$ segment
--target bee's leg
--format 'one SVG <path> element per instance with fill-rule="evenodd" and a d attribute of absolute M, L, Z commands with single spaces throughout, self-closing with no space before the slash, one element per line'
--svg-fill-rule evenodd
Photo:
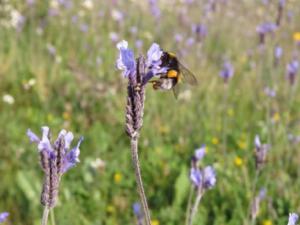
<path fill-rule="evenodd" d="M 152 71 L 149 71 L 143 78 L 142 84 L 145 85 L 147 85 L 145 84 L 151 80 L 149 79 L 152 79 L 154 75 Z"/>
<path fill-rule="evenodd" d="M 160 80 L 153 80 L 155 81 L 150 81 L 152 84 L 153 89 L 156 90 L 160 88 L 161 84 L 159 81 Z"/>

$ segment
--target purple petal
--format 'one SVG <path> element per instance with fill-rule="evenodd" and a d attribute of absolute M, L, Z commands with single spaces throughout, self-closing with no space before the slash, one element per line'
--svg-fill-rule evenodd
<path fill-rule="evenodd" d="M 193 184 L 197 187 L 201 187 L 202 183 L 202 176 L 201 171 L 197 168 L 191 168 L 190 174 L 190 178 Z"/>
<path fill-rule="evenodd" d="M 157 43 L 153 43 L 149 49 L 147 53 L 147 60 L 150 62 L 161 60 L 160 59 L 163 53 L 160 47 Z"/>
<path fill-rule="evenodd" d="M 204 156 L 206 152 L 206 147 L 207 146 L 203 145 L 201 147 L 195 150 L 195 156 L 197 160 L 201 160 Z"/>
<path fill-rule="evenodd" d="M 258 135 L 255 136 L 255 142 L 254 140 L 255 146 L 257 149 L 261 147 L 261 143 L 260 139 Z"/>
<path fill-rule="evenodd" d="M 0 223 L 5 222 L 7 218 L 9 215 L 9 213 L 7 212 L 4 212 L 0 213 Z"/>
<path fill-rule="evenodd" d="M 46 152 L 51 153 L 53 151 L 49 138 L 49 127 L 45 126 L 43 126 L 42 129 L 42 140 L 39 142 L 38 147 L 39 151 L 48 151 Z"/>
<path fill-rule="evenodd" d="M 39 137 L 35 134 L 29 129 L 27 129 L 27 136 L 29 137 L 31 144 L 32 142 L 39 143 L 40 141 Z"/>
<path fill-rule="evenodd" d="M 297 222 L 299 218 L 298 214 L 294 213 L 291 213 L 290 212 L 289 217 L 288 225 L 296 225 Z"/>
<path fill-rule="evenodd" d="M 210 189 L 211 188 L 215 185 L 216 181 L 216 177 L 215 172 L 212 166 L 208 166 L 204 168 L 203 172 L 204 188 Z"/>
<path fill-rule="evenodd" d="M 124 77 L 128 77 L 129 75 L 134 73 L 136 65 L 133 51 L 129 49 L 128 48 L 128 42 L 124 40 L 117 44 L 117 48 L 119 49 L 120 53 L 119 52 L 119 57 L 117 60 L 117 61 L 116 65 L 119 70 L 123 70 L 123 75 Z"/>
<path fill-rule="evenodd" d="M 64 173 L 68 170 L 74 166 L 79 162 L 80 162 L 79 158 L 80 152 L 80 148 L 79 150 L 80 145 L 83 140 L 83 138 L 82 136 L 78 142 L 77 146 L 67 153 L 64 159 L 64 164 L 62 169 L 62 173 Z"/>
<path fill-rule="evenodd" d="M 74 137 L 74 136 L 72 132 L 66 132 L 68 133 L 64 136 L 65 140 L 65 149 L 69 149 L 72 141 Z"/>

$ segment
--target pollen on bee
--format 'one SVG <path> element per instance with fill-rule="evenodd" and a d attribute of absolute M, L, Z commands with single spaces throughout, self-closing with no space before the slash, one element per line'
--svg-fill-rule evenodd
<path fill-rule="evenodd" d="M 167 74 L 167 77 L 170 78 L 176 78 L 178 76 L 178 72 L 175 70 L 169 70 Z"/>

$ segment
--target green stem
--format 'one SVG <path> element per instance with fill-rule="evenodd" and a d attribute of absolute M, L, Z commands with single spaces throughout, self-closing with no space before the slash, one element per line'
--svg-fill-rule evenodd
<path fill-rule="evenodd" d="M 193 224 L 193 220 L 198 210 L 199 205 L 202 197 L 203 196 L 202 189 L 198 189 L 198 190 L 195 202 L 192 208 L 188 221 L 188 225 L 192 225 Z"/>
<path fill-rule="evenodd" d="M 50 213 L 51 223 L 53 225 L 57 224 L 55 222 L 55 220 L 54 209 L 52 209 Z"/>
<path fill-rule="evenodd" d="M 188 225 L 189 218 L 190 216 L 191 207 L 193 192 L 194 188 L 192 185 L 189 193 L 188 203 L 186 213 L 185 225 Z"/>
<path fill-rule="evenodd" d="M 248 213 L 246 225 L 250 224 L 253 225 L 255 222 L 255 218 L 252 218 L 251 213 L 252 209 L 252 205 L 254 201 L 256 189 L 258 179 L 260 171 L 260 169 L 256 169 L 255 175 L 252 188 L 251 193 L 250 202 L 248 208 Z"/>
<path fill-rule="evenodd" d="M 146 225 L 151 225 L 150 213 L 149 210 L 145 193 L 143 186 L 143 184 L 141 174 L 140 165 L 138 155 L 138 141 L 137 137 L 133 137 L 132 139 L 131 137 L 131 148 L 133 165 L 134 165 L 136 179 L 138 192 L 140 196 L 140 198 L 142 205 L 145 217 Z"/>
<path fill-rule="evenodd" d="M 49 210 L 51 210 L 46 206 L 45 205 L 43 213 L 42 222 L 41 224 L 43 225 L 47 225 L 48 223 Z"/>

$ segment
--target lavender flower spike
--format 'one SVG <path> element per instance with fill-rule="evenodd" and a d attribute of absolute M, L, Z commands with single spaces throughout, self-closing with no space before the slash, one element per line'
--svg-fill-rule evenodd
<path fill-rule="evenodd" d="M 234 69 L 232 65 L 229 61 L 226 61 L 223 65 L 223 67 L 221 71 L 220 70 L 220 75 L 224 80 L 225 83 L 227 83 L 230 77 L 231 78 L 234 74 Z"/>
<path fill-rule="evenodd" d="M 295 59 L 293 59 L 287 66 L 286 70 L 287 78 L 290 82 L 290 83 L 292 86 L 295 82 L 296 76 L 298 72 L 299 68 L 299 62 Z"/>
<path fill-rule="evenodd" d="M 261 169 L 261 167 L 265 164 L 267 157 L 267 152 L 269 151 L 270 147 L 270 145 L 266 144 L 261 144 L 258 134 L 257 136 L 256 134 L 255 139 L 255 153 L 256 167 L 257 169 Z"/>
<path fill-rule="evenodd" d="M 294 213 L 290 213 L 289 216 L 288 224 L 286 225 L 296 225 L 297 222 L 299 218 L 298 214 Z"/>
<path fill-rule="evenodd" d="M 128 42 L 124 40 L 117 44 L 117 48 L 119 49 L 120 53 L 119 52 L 119 57 L 117 60 L 117 61 L 116 65 L 119 70 L 123 70 L 123 75 L 124 77 L 128 77 L 130 74 L 134 74 L 136 70 L 136 64 L 133 51 L 129 49 L 128 48 Z"/>
<path fill-rule="evenodd" d="M 0 223 L 1 223 L 5 222 L 7 218 L 9 215 L 9 213 L 7 212 L 3 212 L 1 213 L 0 214 Z"/>
<path fill-rule="evenodd" d="M 56 140 L 52 145 L 50 138 L 50 129 L 46 126 L 42 126 L 42 138 L 40 138 L 29 129 L 27 130 L 27 134 L 31 142 L 36 143 L 40 154 L 41 162 L 41 167 L 45 174 L 45 176 L 41 198 L 41 204 L 49 208 L 53 208 L 55 206 L 58 193 L 59 183 L 62 175 L 71 168 L 75 166 L 79 162 L 79 158 L 80 150 L 79 148 L 83 138 L 81 137 L 77 144 L 73 149 L 69 150 L 71 143 L 73 139 L 73 134 L 65 130 L 61 130 Z"/>

